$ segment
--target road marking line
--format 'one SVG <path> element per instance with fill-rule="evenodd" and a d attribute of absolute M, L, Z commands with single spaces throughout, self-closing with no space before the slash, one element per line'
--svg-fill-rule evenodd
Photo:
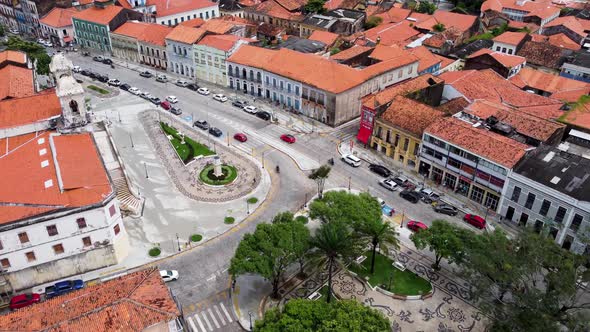
<path fill-rule="evenodd" d="M 201 321 L 201 320 L 198 315 L 198 313 L 193 316 L 196 318 L 197 322 L 201 328 L 202 330 L 202 331 L 206 332 L 206 329 L 204 325 Z"/>
<path fill-rule="evenodd" d="M 228 320 L 228 323 L 230 323 L 234 320 L 233 319 L 228 312 L 223 303 L 220 303 L 220 305 Z"/>
<path fill-rule="evenodd" d="M 213 321 L 216 327 L 216 328 L 220 328 L 220 327 L 219 323 L 218 323 L 216 318 L 211 309 L 211 308 L 210 306 L 207 310 Z"/>
<path fill-rule="evenodd" d="M 194 322 L 191 317 L 188 317 L 189 323 L 193 331 L 198 332 L 199 332 L 199 331 L 194 323 Z"/>
<path fill-rule="evenodd" d="M 221 322 L 222 325 L 226 325 L 225 320 L 218 307 L 216 306 L 218 305 L 214 305 L 214 308 L 216 312 L 218 317 L 220 318 Z"/>
<path fill-rule="evenodd" d="M 216 275 L 215 274 L 210 277 L 206 279 L 206 281 L 210 281 L 216 278 Z"/>
<path fill-rule="evenodd" d="M 204 319 L 206 324 L 207 324 L 209 331 L 213 331 L 213 328 L 211 324 L 207 318 L 206 313 L 206 311 L 202 311 L 204 312 L 201 312 L 201 314 L 203 318 Z"/>

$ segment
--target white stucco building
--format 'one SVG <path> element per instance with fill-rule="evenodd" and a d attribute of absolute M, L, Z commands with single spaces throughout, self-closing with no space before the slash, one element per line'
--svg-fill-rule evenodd
<path fill-rule="evenodd" d="M 227 72 L 227 65 L 226 60 L 242 45 L 247 42 L 240 39 L 240 37 L 233 35 L 207 35 L 193 47 L 197 79 L 207 81 L 215 84 L 224 85 L 228 85 Z"/>
<path fill-rule="evenodd" d="M 44 17 L 40 21 L 41 35 L 45 38 L 49 39 L 53 44 L 63 47 L 67 45 L 73 41 L 74 31 L 71 16 L 77 12 L 75 9 L 69 8 L 63 8 L 55 7 Z"/>

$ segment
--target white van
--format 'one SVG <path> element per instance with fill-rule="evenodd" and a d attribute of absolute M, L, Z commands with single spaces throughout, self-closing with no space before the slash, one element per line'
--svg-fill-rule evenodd
<path fill-rule="evenodd" d="M 361 160 L 357 157 L 351 154 L 347 154 L 342 156 L 342 160 L 346 163 L 353 167 L 359 167 L 361 164 Z"/>

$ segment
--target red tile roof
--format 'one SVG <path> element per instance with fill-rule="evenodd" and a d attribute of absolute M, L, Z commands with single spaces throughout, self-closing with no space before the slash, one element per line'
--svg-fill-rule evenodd
<path fill-rule="evenodd" d="M 202 39 L 198 43 L 198 45 L 202 45 L 211 47 L 220 50 L 227 52 L 231 50 L 234 46 L 241 38 L 237 36 L 233 35 L 207 35 Z"/>
<path fill-rule="evenodd" d="M 374 15 L 382 18 L 384 23 L 395 23 L 403 21 L 413 12 L 409 9 L 405 9 L 396 7 L 392 7 L 389 11 Z"/>
<path fill-rule="evenodd" d="M 111 5 L 104 8 L 100 8 L 93 6 L 88 8 L 84 10 L 73 14 L 72 17 L 78 19 L 99 24 L 106 25 L 118 15 L 124 8 L 117 6 Z"/>
<path fill-rule="evenodd" d="M 541 42 L 527 41 L 517 53 L 517 55 L 525 57 L 528 63 L 555 69 L 559 69 L 561 67 L 562 59 L 565 50 L 548 42 Z"/>
<path fill-rule="evenodd" d="M 532 88 L 544 91 L 551 93 L 551 97 L 557 99 L 564 100 L 568 102 L 573 102 L 577 101 L 579 97 L 590 93 L 590 84 L 556 75 L 554 75 L 527 67 L 525 67 L 516 75 L 510 79 L 511 82 L 520 88 L 524 90 Z"/>
<path fill-rule="evenodd" d="M 396 45 L 387 46 L 382 44 L 378 44 L 374 49 L 369 56 L 371 58 L 375 60 L 382 61 L 390 60 L 390 59 L 402 56 L 407 54 L 407 51 L 401 47 Z"/>
<path fill-rule="evenodd" d="M 342 60 L 342 61 L 351 59 L 366 52 L 372 51 L 373 47 L 355 45 L 352 47 L 344 50 L 331 56 L 330 55 L 330 59 L 335 60 Z"/>
<path fill-rule="evenodd" d="M 325 31 L 315 30 L 308 38 L 308 39 L 322 42 L 327 45 L 327 47 L 333 45 L 340 36 L 340 35 L 333 33 Z"/>
<path fill-rule="evenodd" d="M 384 105 L 392 101 L 396 96 L 405 94 L 423 89 L 431 85 L 431 83 L 440 83 L 444 81 L 430 74 L 423 74 L 423 75 L 401 82 L 386 88 L 383 90 L 376 93 L 365 96 L 362 100 L 362 104 L 367 107 L 374 109 L 382 105 Z"/>
<path fill-rule="evenodd" d="M 27 68 L 21 67 L 10 64 L 0 69 L 0 100 L 7 98 L 18 98 L 32 95 L 35 93 L 32 70 Z"/>
<path fill-rule="evenodd" d="M 138 36 L 138 40 L 150 44 L 154 45 L 165 46 L 165 39 L 167 35 L 169 35 L 173 28 L 168 26 L 154 23 L 151 23 L 149 27 L 140 35 Z"/>
<path fill-rule="evenodd" d="M 484 48 L 468 56 L 468 59 L 471 59 L 482 56 L 490 56 L 505 67 L 508 68 L 513 68 L 526 63 L 526 58 L 519 56 L 515 55 L 511 55 L 504 53 Z"/>
<path fill-rule="evenodd" d="M 559 34 L 552 35 L 548 37 L 548 42 L 553 45 L 558 47 L 576 51 L 581 49 L 581 45 L 572 40 L 564 34 L 563 33 L 559 33 Z"/>
<path fill-rule="evenodd" d="M 60 102 L 53 89 L 51 90 L 46 90 L 40 94 L 24 97 L 8 99 L 0 101 L 0 129 L 4 129 L 16 127 L 49 119 L 61 115 L 61 107 Z"/>
<path fill-rule="evenodd" d="M 203 37 L 207 30 L 200 28 L 194 28 L 182 25 L 178 25 L 164 38 L 166 39 L 187 44 L 193 44 L 199 41 Z"/>
<path fill-rule="evenodd" d="M 429 31 L 433 30 L 433 26 L 440 23 L 444 25 L 447 29 L 452 27 L 463 33 L 467 31 L 474 25 L 477 20 L 477 16 L 454 13 L 447 11 L 438 10 L 432 15 L 428 19 L 422 20 L 416 24 L 416 28 L 425 30 Z M 412 13 L 412 18 L 414 15 Z"/>
<path fill-rule="evenodd" d="M 201 28 L 215 34 L 226 34 L 230 32 L 232 28 L 233 28 L 237 25 L 243 25 L 243 23 L 239 23 L 237 24 L 234 22 L 221 19 L 212 19 L 207 21 L 202 25 L 199 27 Z"/>
<path fill-rule="evenodd" d="M 166 324 L 181 315 L 169 290 L 163 282 L 157 269 L 152 268 L 137 272 L 82 289 L 0 316 L 0 324 L 4 330 L 21 331 L 87 331 L 100 332 L 123 331 L 145 331 L 159 323 Z"/>
<path fill-rule="evenodd" d="M 436 121 L 444 117 L 446 114 L 429 106 L 411 99 L 404 96 L 398 95 L 393 100 L 390 106 L 381 114 L 379 118 L 407 132 L 408 132 L 421 139 L 423 133 L 426 128 Z"/>
<path fill-rule="evenodd" d="M 195 18 L 193 19 L 179 23 L 179 25 L 184 26 L 186 26 L 196 28 L 200 27 L 201 25 L 205 23 L 205 22 L 203 19 L 199 18 Z"/>
<path fill-rule="evenodd" d="M 523 144 L 504 136 L 492 132 L 482 128 L 475 128 L 471 124 L 455 118 L 451 117 L 441 119 L 435 122 L 426 129 L 425 132 L 486 159 L 501 165 L 510 169 L 524 156 L 529 146 Z"/>
<path fill-rule="evenodd" d="M 493 41 L 516 46 L 517 45 L 518 45 L 527 37 L 527 33 L 521 32 L 516 32 L 506 31 L 500 35 L 493 38 Z"/>
<path fill-rule="evenodd" d="M 217 5 L 211 1 L 207 0 L 173 0 L 175 1 L 167 0 L 147 0 L 147 6 L 156 5 L 156 16 L 161 18 L 172 15 L 209 7 L 216 7 Z"/>
<path fill-rule="evenodd" d="M 409 49 L 408 51 L 419 59 L 419 63 L 418 72 L 421 72 L 435 65 L 440 63 L 442 69 L 442 57 L 436 55 L 432 53 L 429 49 L 424 46 L 420 46 L 415 48 Z"/>
<path fill-rule="evenodd" d="M 45 132 L 0 158 L 0 174 L 3 174 L 3 185 L 0 191 L 0 223 L 6 223 L 31 216 L 40 207 L 58 210 L 85 206 L 101 202 L 113 192 L 106 171 L 90 133 L 51 136 L 52 132 Z M 22 215 L 16 215 L 15 209 L 9 208 L 10 214 L 2 212 L 7 205 L 17 205 L 30 207 L 35 210 L 19 209 Z M 60 188 L 59 179 L 63 180 L 64 187 Z M 53 147 L 49 144 L 53 139 Z M 60 176 L 58 180 L 58 171 Z"/>
<path fill-rule="evenodd" d="M 423 45 L 434 48 L 441 48 L 447 40 L 453 42 L 453 46 L 460 39 L 463 33 L 459 30 L 453 27 L 452 27 L 440 33 L 435 34 L 431 37 L 423 41 Z"/>
<path fill-rule="evenodd" d="M 564 17 L 559 17 L 551 21 L 545 25 L 545 28 L 557 26 L 561 25 L 566 28 L 579 35 L 586 38 L 587 33 L 585 33 L 585 28 L 583 24 L 579 22 L 577 18 L 573 16 L 562 16 Z"/>
<path fill-rule="evenodd" d="M 409 42 L 414 37 L 421 33 L 408 25 L 412 22 L 406 21 L 398 23 L 394 23 L 382 24 L 366 31 L 355 34 L 354 36 L 363 36 L 370 41 L 375 42 L 380 38 L 380 44 L 389 46 L 401 42 Z"/>
<path fill-rule="evenodd" d="M 262 13 L 272 17 L 278 18 L 286 20 L 297 21 L 303 21 L 305 17 L 300 11 L 294 10 L 290 10 L 282 5 L 276 0 L 268 0 L 256 5 L 245 9 L 246 12 L 258 13 Z M 300 6 L 302 6 L 306 3 L 302 2 Z"/>
<path fill-rule="evenodd" d="M 150 23 L 140 22 L 136 22 L 128 21 L 115 30 L 114 29 L 113 33 L 129 37 L 135 38 L 139 38 L 151 25 Z"/>
<path fill-rule="evenodd" d="M 590 104 L 580 104 L 571 110 L 566 113 L 560 120 L 560 121 L 565 123 L 570 124 L 575 127 L 585 129 L 586 131 L 590 130 Z"/>
<path fill-rule="evenodd" d="M 12 62 L 17 64 L 21 64 L 23 65 L 27 63 L 27 58 L 26 53 L 18 51 L 9 50 L 5 50 L 5 51 L 0 52 L 0 65 L 1 65 L 5 62 Z"/>
<path fill-rule="evenodd" d="M 547 0 L 529 1 L 523 1 L 521 5 L 517 4 L 518 0 L 486 0 L 481 7 L 481 12 L 484 12 L 488 10 L 494 10 L 500 12 L 505 8 L 520 11 L 528 12 L 528 16 L 537 16 L 543 19 L 548 18 L 554 15 L 559 15 L 560 8 L 551 4 L 551 1 Z"/>
<path fill-rule="evenodd" d="M 46 16 L 39 20 L 40 23 L 49 26 L 57 28 L 66 27 L 72 25 L 72 15 L 78 12 L 73 8 L 64 8 L 54 7 Z"/>

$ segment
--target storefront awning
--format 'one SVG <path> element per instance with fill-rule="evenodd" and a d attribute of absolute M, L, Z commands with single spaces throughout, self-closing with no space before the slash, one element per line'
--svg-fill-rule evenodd
<path fill-rule="evenodd" d="M 358 133 L 357 138 L 359 141 L 365 144 L 368 144 L 368 141 L 372 133 L 372 130 L 363 126 L 361 126 Z"/>
<path fill-rule="evenodd" d="M 70 36 L 64 36 L 63 39 L 65 43 L 70 42 L 74 39 Z"/>

